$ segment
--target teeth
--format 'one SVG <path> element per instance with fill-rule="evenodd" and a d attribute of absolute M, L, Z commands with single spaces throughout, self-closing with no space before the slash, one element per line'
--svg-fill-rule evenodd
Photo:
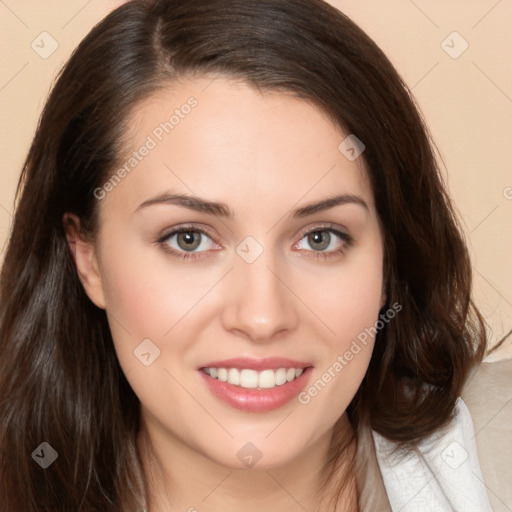
<path fill-rule="evenodd" d="M 240 372 L 236 369 L 232 368 L 228 370 L 227 375 L 227 381 L 233 384 L 238 385 L 240 384 L 240 381 L 241 377 Z"/>
<path fill-rule="evenodd" d="M 277 385 L 281 385 L 287 382 L 287 381 L 286 377 L 287 373 L 286 369 L 282 368 L 279 368 L 275 373 L 275 384 Z"/>
<path fill-rule="evenodd" d="M 260 373 L 258 379 L 258 384 L 260 388 L 264 388 L 266 389 L 275 387 L 276 383 L 275 375 L 275 371 L 273 370 L 265 370 Z"/>
<path fill-rule="evenodd" d="M 245 369 L 239 370 L 235 368 L 202 368 L 206 374 L 223 382 L 227 382 L 234 385 L 249 389 L 259 388 L 264 389 L 270 389 L 292 381 L 302 375 L 304 369 L 300 368 L 280 368 L 277 370 L 268 369 L 260 372 L 249 369 Z"/>
<path fill-rule="evenodd" d="M 239 385 L 245 388 L 254 388 L 258 387 L 258 372 L 254 370 L 244 369 L 240 371 L 236 369 L 233 370 L 240 374 Z M 229 382 L 232 384 L 235 382 Z"/>

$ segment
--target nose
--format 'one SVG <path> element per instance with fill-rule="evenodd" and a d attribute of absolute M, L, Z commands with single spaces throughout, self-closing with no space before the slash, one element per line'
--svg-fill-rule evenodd
<path fill-rule="evenodd" d="M 257 342 L 263 343 L 275 339 L 277 335 L 282 335 L 297 328 L 299 317 L 297 309 L 298 304 L 287 278 L 290 274 L 285 271 L 284 265 L 278 265 L 275 258 L 268 251 L 264 251 L 252 264 L 245 261 L 237 256 L 234 268 L 229 277 L 229 282 L 225 283 L 225 298 L 222 316 L 222 323 L 224 328 L 235 335 Z"/>

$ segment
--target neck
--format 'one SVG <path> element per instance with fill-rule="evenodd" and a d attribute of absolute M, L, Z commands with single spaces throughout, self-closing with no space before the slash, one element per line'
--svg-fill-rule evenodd
<path fill-rule="evenodd" d="M 356 441 L 349 421 L 345 413 L 333 429 L 320 438 L 311 446 L 286 465 L 272 468 L 235 469 L 220 465 L 168 434 L 164 435 L 144 421 L 139 437 L 139 451 L 141 455 L 147 486 L 147 512 L 198 512 L 206 509 L 210 512 L 229 512 L 233 511 L 258 512 L 263 508 L 268 512 L 287 510 L 301 512 L 357 512 L 357 489 L 352 462 L 355 456 Z"/>

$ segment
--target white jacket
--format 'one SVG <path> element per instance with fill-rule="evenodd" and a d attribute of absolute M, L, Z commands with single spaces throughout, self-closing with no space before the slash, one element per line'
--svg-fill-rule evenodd
<path fill-rule="evenodd" d="M 512 359 L 493 363 L 483 363 L 471 377 L 465 387 L 462 398 L 457 400 L 454 419 L 447 428 L 435 433 L 418 445 L 417 449 L 401 455 L 392 452 L 397 445 L 372 431 L 371 436 L 360 433 L 358 445 L 359 468 L 357 473 L 361 512 L 501 512 L 512 511 Z"/>

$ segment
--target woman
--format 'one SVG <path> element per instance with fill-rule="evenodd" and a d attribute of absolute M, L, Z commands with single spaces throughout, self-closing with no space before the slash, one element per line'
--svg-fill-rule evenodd
<path fill-rule="evenodd" d="M 1 400 L 0 499 L 8 511 L 260 510 L 388 510 L 398 504 L 387 452 L 390 447 L 406 458 L 444 432 L 454 432 L 468 414 L 458 397 L 471 369 L 481 361 L 486 343 L 482 318 L 470 299 L 471 271 L 467 251 L 439 174 L 427 132 L 408 91 L 385 56 L 359 28 L 334 8 L 318 0 L 208 1 L 131 1 L 115 10 L 85 38 L 63 69 L 48 100 L 23 170 L 13 229 L 0 279 Z M 487 508 L 485 490 L 475 497 Z M 396 461 L 395 470 L 409 467 Z"/>

